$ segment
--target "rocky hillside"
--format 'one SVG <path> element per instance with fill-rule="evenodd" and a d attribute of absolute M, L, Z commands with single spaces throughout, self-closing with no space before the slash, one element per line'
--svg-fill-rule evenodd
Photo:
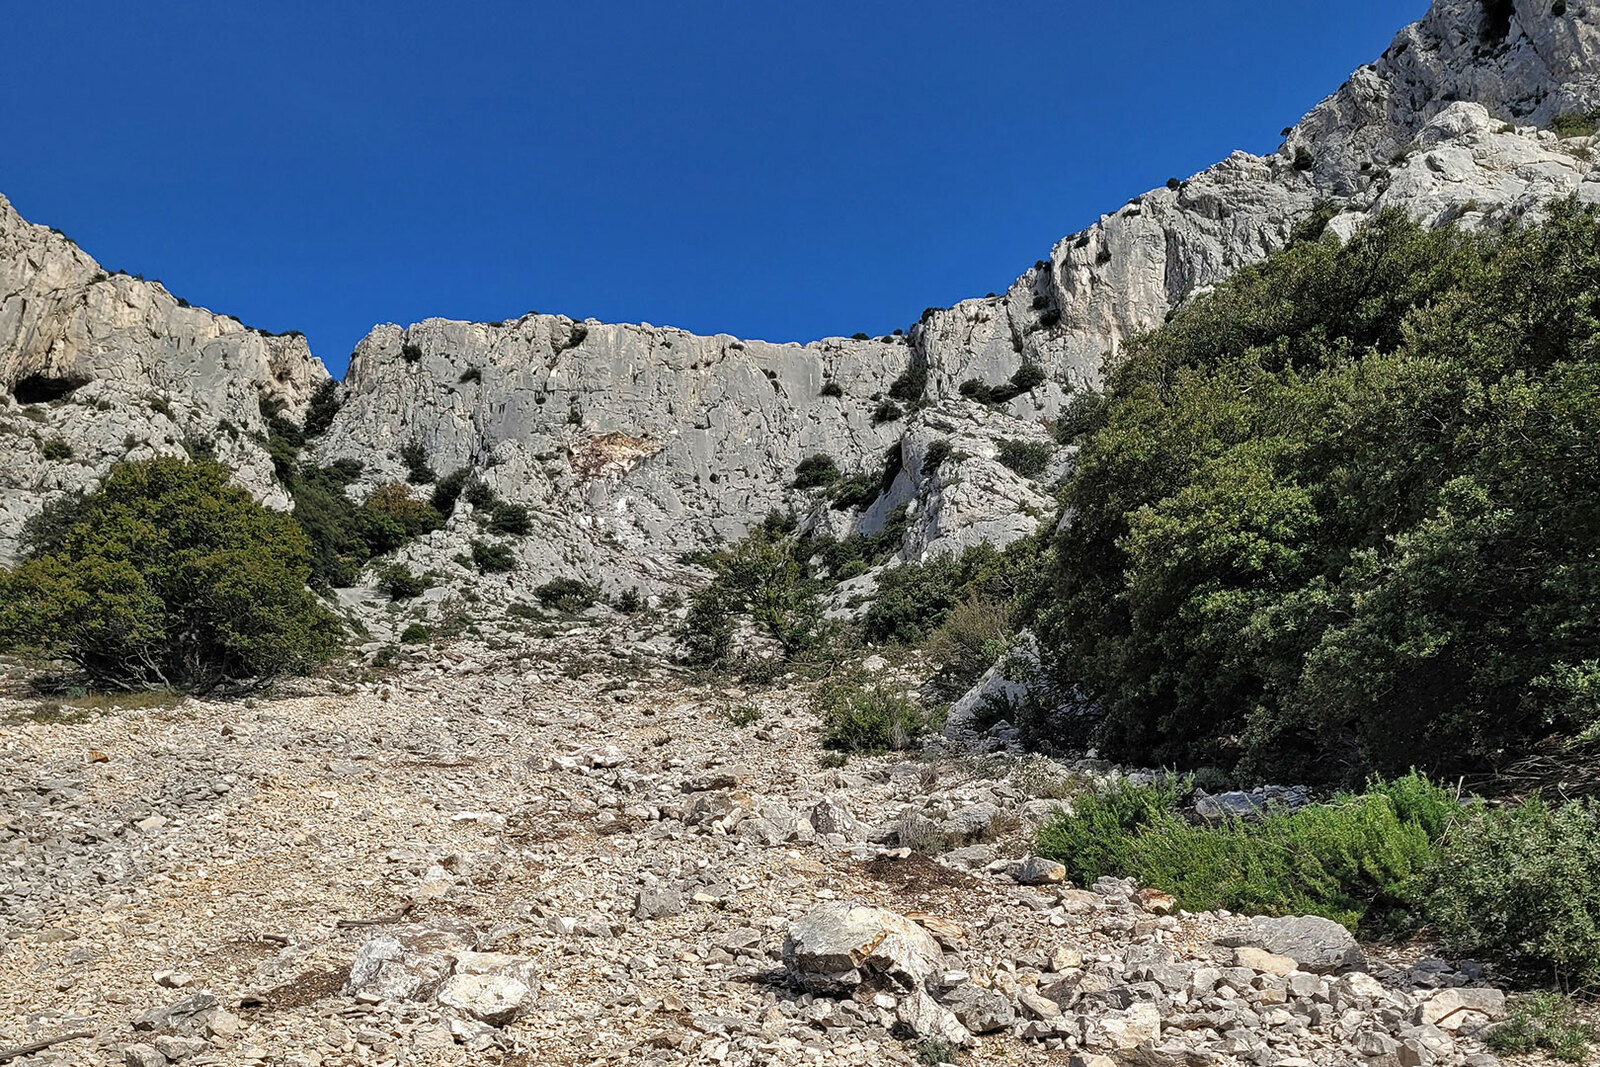
<path fill-rule="evenodd" d="M 974 756 L 934 740 L 917 758 L 862 757 L 841 768 L 823 761 L 801 686 L 750 695 L 704 689 L 634 652 L 667 639 L 655 623 L 612 628 L 580 621 L 511 650 L 473 642 L 356 688 L 312 686 L 262 702 L 185 701 L 181 707 L 50 708 L 0 678 L 0 803 L 5 892 L 0 897 L 0 1054 L 55 1042 L 25 1064 L 201 1065 L 506 1064 L 1010 1064 L 1325 1067 L 1496 1067 L 1484 1031 L 1508 1011 L 1498 975 L 1477 963 L 1358 943 L 1341 925 L 1319 918 L 1256 919 L 1174 909 L 1172 898 L 1114 878 L 1078 888 L 1063 883 L 1063 866 L 1030 854 L 1027 828 L 1112 771 L 1103 763 Z M 936 860 L 905 845 L 941 833 L 955 846 Z"/>
<path fill-rule="evenodd" d="M 1003 440 L 1047 440 L 1042 427 L 1075 393 L 1097 386 L 1104 359 L 1192 294 L 1282 246 L 1303 225 L 1345 234 L 1378 211 L 1397 207 L 1431 224 L 1475 226 L 1525 216 L 1556 196 L 1600 201 L 1589 112 L 1600 105 L 1600 9 L 1574 3 L 1444 0 L 1288 131 L 1272 156 L 1237 153 L 1204 172 L 1145 194 L 1056 245 L 1004 293 L 929 311 L 901 336 L 782 345 L 540 315 L 489 325 L 431 320 L 409 327 L 379 326 L 357 347 L 332 425 L 307 453 L 316 463 L 360 462 L 354 495 L 406 477 L 403 449 L 418 447 L 437 473 L 471 468 L 501 497 L 531 508 L 535 532 L 513 544 L 520 566 L 504 587 L 534 585 L 560 575 L 658 591 L 685 578 L 678 555 L 737 535 L 773 508 L 792 509 L 814 528 L 872 532 L 909 504 L 900 550 L 907 557 L 1022 536 L 1053 509 L 1040 485 L 995 461 Z M 325 373 L 298 337 L 268 338 L 224 317 L 184 306 L 157 284 L 105 273 L 68 239 L 24 222 L 0 202 L 0 530 L 0 558 L 13 551 L 20 522 L 56 492 L 94 481 L 115 459 L 207 441 L 259 498 L 285 504 L 263 444 L 262 400 L 296 418 Z M 824 452 L 843 470 L 880 478 L 884 489 L 871 504 L 838 510 L 793 487 L 795 465 Z M 469 508 L 459 509 L 448 527 L 403 550 L 408 563 L 447 570 L 475 534 Z M 950 441 L 949 462 L 923 463 L 936 440 Z"/>

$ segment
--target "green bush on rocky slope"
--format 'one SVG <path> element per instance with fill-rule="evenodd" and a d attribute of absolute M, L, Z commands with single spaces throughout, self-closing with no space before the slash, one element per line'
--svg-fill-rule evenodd
<path fill-rule="evenodd" d="M 1040 829 L 1038 851 L 1064 864 L 1071 880 L 1085 886 L 1104 876 L 1128 877 L 1171 894 L 1189 911 L 1223 908 L 1247 914 L 1316 914 L 1374 933 L 1403 933 L 1428 925 L 1451 952 L 1490 960 L 1536 982 L 1555 976 L 1568 985 L 1588 986 L 1600 981 L 1600 807 L 1587 800 L 1550 806 L 1536 796 L 1514 805 L 1494 806 L 1470 797 L 1466 802 L 1414 772 L 1391 781 L 1374 780 L 1361 792 L 1343 793 L 1295 811 L 1269 808 L 1259 819 L 1229 819 L 1215 825 L 1192 825 L 1178 810 L 1193 781 L 1165 776 L 1148 785 L 1117 784 L 1104 794 L 1079 796 Z"/>
<path fill-rule="evenodd" d="M 228 469 L 215 463 L 159 459 L 118 465 L 94 493 L 62 498 L 25 529 L 25 559 L 14 571 L 0 571 L 0 647 L 76 664 L 97 688 L 173 688 L 199 690 L 302 671 L 328 659 L 341 644 L 341 625 L 309 594 L 312 548 L 292 517 L 267 510 L 230 482 Z"/>
<path fill-rule="evenodd" d="M 1548 222 L 1493 235 L 1424 230 L 1393 213 L 1380 217 L 1349 241 L 1303 241 L 1242 273 L 1133 344 L 1109 377 L 1108 398 L 1077 427 L 1083 449 L 1065 496 L 1073 521 L 1057 539 L 1052 603 L 1041 627 L 1051 676 L 1071 707 L 1040 730 L 1055 742 L 1097 744 L 1114 759 L 1237 768 L 1244 776 L 1357 781 L 1368 774 L 1487 767 L 1541 737 L 1572 737 L 1600 722 L 1600 223 L 1593 210 L 1557 203 Z"/>

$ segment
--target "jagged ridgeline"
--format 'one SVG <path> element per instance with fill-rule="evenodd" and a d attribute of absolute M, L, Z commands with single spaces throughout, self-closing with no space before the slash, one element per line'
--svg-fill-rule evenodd
<path fill-rule="evenodd" d="M 761 608 L 766 636 L 787 656 L 814 646 L 829 627 L 861 625 L 869 641 L 944 641 L 944 660 L 963 667 L 945 679 L 951 693 L 1026 616 L 986 601 L 989 592 L 1023 586 L 1038 593 L 1031 550 L 1048 541 L 1058 516 L 1057 483 L 1074 468 L 1074 426 L 1094 417 L 1108 368 L 1139 366 L 1150 357 L 1139 338 L 1202 293 L 1299 238 L 1347 241 L 1386 211 L 1399 211 L 1424 230 L 1488 231 L 1538 222 L 1560 198 L 1600 202 L 1591 158 L 1600 90 L 1600 14 L 1588 6 L 1444 0 L 1285 133 L 1278 151 L 1262 156 L 1239 153 L 1188 179 L 1175 178 L 1056 243 L 1002 293 L 929 310 L 902 331 L 825 339 L 807 345 L 708 337 L 664 327 L 579 322 L 555 313 L 484 323 L 430 321 L 377 327 L 355 349 L 344 381 L 332 381 L 299 334 L 272 335 L 190 304 L 157 282 L 104 268 L 64 235 L 27 222 L 0 200 L 0 564 L 15 565 L 25 523 L 52 502 L 101 484 L 115 464 L 183 456 L 216 461 L 261 505 L 292 514 L 309 543 L 310 581 L 374 653 L 445 629 L 469 595 L 477 618 L 492 624 L 604 599 L 623 608 L 690 599 L 758 528 L 770 543 L 752 557 L 793 576 L 795 599 Z M 1317 753 L 1322 730 L 1284 718 L 1312 697 L 1282 677 L 1217 682 L 1200 669 L 1167 683 L 1168 665 L 1144 678 L 1143 712 L 1091 692 L 1086 720 L 1103 740 L 1225 762 L 1286 748 Z M 709 619 L 707 656 L 745 655 L 738 620 Z M 1214 721 L 1239 749 L 1210 752 L 1211 725 L 1140 725 L 1149 715 Z M 1343 767 L 1381 762 L 1346 720 Z M 1097 687 L 1112 669 L 1071 644 L 1074 668 Z M 936 596 L 904 564 L 941 571 Z M 1548 705 L 1529 702 L 1518 714 L 1526 726 Z M 1074 604 L 1093 597 L 1074 588 L 1056 589 Z"/>

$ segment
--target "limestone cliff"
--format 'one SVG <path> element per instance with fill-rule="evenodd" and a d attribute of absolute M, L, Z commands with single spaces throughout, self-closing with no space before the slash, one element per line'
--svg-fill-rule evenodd
<path fill-rule="evenodd" d="M 201 442 L 238 471 L 237 481 L 260 498 L 280 508 L 288 503 L 260 440 L 264 432 L 261 401 L 299 415 L 313 390 L 329 376 L 300 335 L 271 336 L 246 328 L 235 319 L 188 306 L 158 283 L 104 270 L 65 235 L 24 221 L 5 198 L 0 196 L 0 562 L 11 554 L 22 523 L 50 494 L 94 484 L 120 458 L 182 453 L 185 441 Z"/>
<path fill-rule="evenodd" d="M 1001 441 L 1048 439 L 1042 426 L 1075 392 L 1098 385 L 1106 358 L 1191 296 L 1284 244 L 1301 225 L 1324 225 L 1341 236 L 1381 209 L 1401 208 L 1429 224 L 1479 226 L 1527 216 L 1560 195 L 1600 202 L 1592 136 L 1558 137 L 1551 125 L 1600 106 L 1600 6 L 1524 1 L 1437 0 L 1426 16 L 1294 126 L 1271 156 L 1237 153 L 1203 172 L 1140 196 L 1056 245 L 1003 294 L 930 311 L 902 337 L 781 344 L 537 315 L 494 325 L 439 321 L 377 327 L 358 347 L 342 389 L 343 407 L 312 453 L 316 461 L 361 460 L 360 492 L 404 476 L 399 450 L 415 441 L 439 473 L 471 467 L 502 496 L 531 506 L 537 532 L 517 543 L 522 565 L 512 583 L 536 583 L 561 573 L 655 586 L 682 578 L 678 553 L 738 535 L 772 508 L 794 508 L 807 523 L 837 532 L 879 529 L 892 509 L 913 510 L 900 547 L 907 557 L 1022 536 L 1052 509 L 1042 485 L 1064 467 L 1063 454 L 1046 475 L 1025 479 L 994 460 Z M 90 481 L 121 455 L 178 450 L 187 436 L 209 439 L 257 495 L 281 505 L 259 435 L 259 398 L 298 411 L 326 374 L 298 338 L 271 338 L 177 301 L 157 284 L 105 274 L 68 240 L 22 221 L 0 200 L 0 383 L 11 391 L 0 408 L 0 557 L 25 516 L 51 492 Z M 816 452 L 880 479 L 885 491 L 864 511 L 841 512 L 792 485 L 795 464 Z M 465 506 L 446 529 L 404 551 L 411 563 L 446 568 L 476 529 Z M 964 382 L 1003 385 L 1025 368 L 1041 381 L 996 406 L 962 398 Z M 926 405 L 900 419 L 886 403 L 892 382 L 926 377 Z M 47 443 L 59 438 L 72 457 L 46 459 Z M 927 462 L 936 441 L 946 459 Z"/>

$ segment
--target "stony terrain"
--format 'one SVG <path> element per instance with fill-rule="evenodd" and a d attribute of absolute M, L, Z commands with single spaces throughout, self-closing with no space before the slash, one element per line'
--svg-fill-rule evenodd
<path fill-rule="evenodd" d="M 1029 857 L 1027 828 L 1111 768 L 967 752 L 962 745 L 930 737 L 921 753 L 825 764 L 797 681 L 754 694 L 700 684 L 640 650 L 661 645 L 664 622 L 607 622 L 601 609 L 549 638 L 499 648 L 463 643 L 351 686 L 322 679 L 256 699 L 80 709 L 42 705 L 12 680 L 0 716 L 0 1051 L 67 1034 L 87 1034 L 16 1062 L 38 1064 L 821 1063 L 935 1062 L 965 1045 L 968 1063 L 1189 1064 L 1494 1064 L 1473 1035 L 1505 1008 L 1478 965 L 1367 952 L 1324 919 L 1262 925 L 1224 914 L 1169 914 L 1170 900 L 1125 883 L 1066 886 L 1058 865 Z M 905 847 L 938 838 L 954 848 L 936 862 Z"/>

